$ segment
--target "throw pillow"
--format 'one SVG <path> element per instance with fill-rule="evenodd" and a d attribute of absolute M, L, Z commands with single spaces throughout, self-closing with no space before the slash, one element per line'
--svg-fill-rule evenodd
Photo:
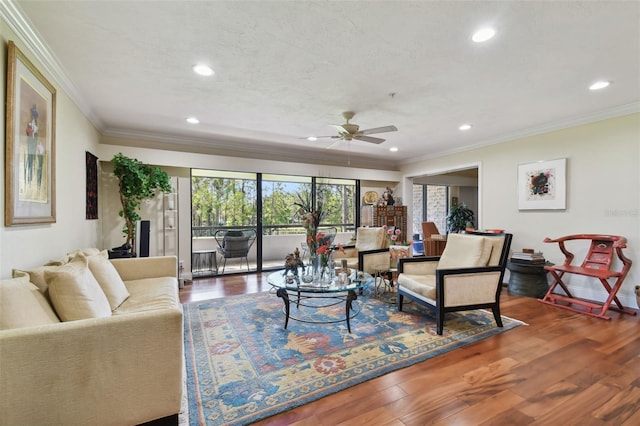
<path fill-rule="evenodd" d="M 96 255 L 87 256 L 89 268 L 91 272 L 99 284 L 108 300 L 112 311 L 119 307 L 130 295 L 123 281 L 115 268 L 108 258 L 108 252 L 105 250 Z"/>
<path fill-rule="evenodd" d="M 21 277 L 0 281 L 0 330 L 12 329 L 57 323 L 60 323 L 59 319 L 46 299 L 36 286 L 29 282 L 28 274 Z"/>
<path fill-rule="evenodd" d="M 45 279 L 48 285 L 51 300 L 56 312 L 62 321 L 68 321 L 111 316 L 111 309 L 108 301 L 104 293 L 88 267 L 88 260 L 84 255 L 78 254 L 72 261 L 54 271 L 45 269 Z"/>

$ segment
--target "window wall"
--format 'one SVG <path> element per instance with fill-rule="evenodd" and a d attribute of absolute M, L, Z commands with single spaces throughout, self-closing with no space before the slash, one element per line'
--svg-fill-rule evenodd
<path fill-rule="evenodd" d="M 358 182 L 354 180 L 271 174 L 257 174 L 202 170 L 192 170 L 192 251 L 215 250 L 216 244 L 213 235 L 217 229 L 248 227 L 255 229 L 258 236 L 249 258 L 250 270 L 257 270 L 281 268 L 286 255 L 299 249 L 303 255 L 306 235 L 296 203 L 301 196 L 312 200 L 314 207 L 321 202 L 326 215 L 321 226 L 336 226 L 342 241 L 348 241 L 356 226 L 357 192 Z M 246 267 L 235 268 L 228 262 L 224 272 L 246 272 Z"/>

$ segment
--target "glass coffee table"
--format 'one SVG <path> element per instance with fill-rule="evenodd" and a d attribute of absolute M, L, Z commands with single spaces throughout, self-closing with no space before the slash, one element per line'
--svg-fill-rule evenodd
<path fill-rule="evenodd" d="M 350 332 L 350 320 L 359 314 L 361 308 L 357 302 L 357 293 L 361 294 L 365 288 L 374 282 L 373 276 L 364 272 L 352 271 L 349 277 L 348 283 L 341 284 L 335 279 L 329 283 L 304 283 L 301 278 L 303 273 L 300 269 L 298 276 L 284 274 L 281 270 L 268 275 L 268 282 L 276 291 L 276 295 L 284 301 L 285 325 L 286 330 L 290 318 L 297 321 L 312 323 L 333 323 L 346 321 L 349 334 Z M 319 310 L 337 305 L 345 303 L 345 318 L 337 320 L 333 319 L 308 317 L 304 318 L 291 312 L 291 305 L 294 304 L 297 309 L 301 307 Z"/>

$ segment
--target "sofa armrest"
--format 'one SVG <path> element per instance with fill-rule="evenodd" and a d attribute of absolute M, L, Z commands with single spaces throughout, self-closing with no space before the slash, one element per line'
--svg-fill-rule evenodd
<path fill-rule="evenodd" d="M 147 278 L 168 277 L 178 277 L 178 265 L 176 256 L 155 256 L 153 257 L 110 259 L 123 281 L 127 281 Z"/>
<path fill-rule="evenodd" d="M 74 425 L 137 424 L 179 413 L 182 393 L 183 336 L 182 311 L 178 309 L 160 309 L 111 317 L 74 321 L 27 328 L 0 331 L 0 355 L 3 367 L 0 371 L 0 424 L 57 424 Z"/>

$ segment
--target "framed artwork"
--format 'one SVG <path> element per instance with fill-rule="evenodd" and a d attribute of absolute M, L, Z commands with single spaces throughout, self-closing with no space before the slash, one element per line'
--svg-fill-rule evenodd
<path fill-rule="evenodd" d="M 55 128 L 56 90 L 18 48 L 13 42 L 8 41 L 7 76 L 5 166 L 5 226 L 12 226 L 25 224 L 54 223 L 56 219 L 55 174 Z"/>
<path fill-rule="evenodd" d="M 535 210 L 566 209 L 566 159 L 556 159 L 558 160 L 543 161 L 532 163 L 518 165 L 518 205 L 520 210 Z"/>

